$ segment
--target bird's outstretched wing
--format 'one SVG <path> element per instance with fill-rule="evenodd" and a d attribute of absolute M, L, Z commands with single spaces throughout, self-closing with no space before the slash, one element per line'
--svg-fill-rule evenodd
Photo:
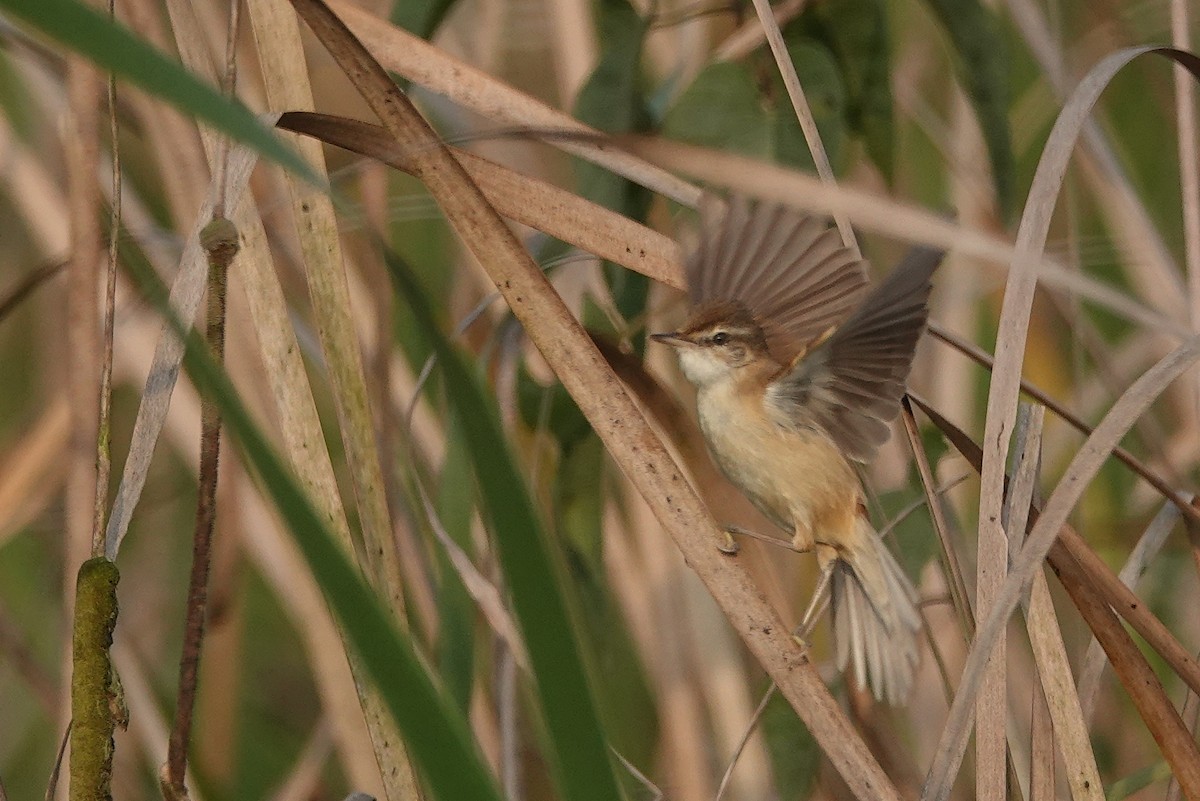
<path fill-rule="evenodd" d="M 742 305 L 763 328 L 771 354 L 783 364 L 789 363 L 796 353 L 849 316 L 862 299 L 869 279 L 863 262 L 842 244 L 839 234 L 822 219 L 776 204 L 755 204 L 740 196 L 731 200 L 728 209 L 713 196 L 702 201 L 700 241 L 687 257 L 686 270 L 690 299 L 694 308 L 731 302 Z"/>
<path fill-rule="evenodd" d="M 861 307 L 824 342 L 798 359 L 768 386 L 767 401 L 785 420 L 814 422 L 825 430 L 848 458 L 867 463 L 889 435 L 888 425 L 896 415 L 919 337 L 925 327 L 931 275 L 941 261 L 942 252 L 917 248 L 866 298 Z"/>

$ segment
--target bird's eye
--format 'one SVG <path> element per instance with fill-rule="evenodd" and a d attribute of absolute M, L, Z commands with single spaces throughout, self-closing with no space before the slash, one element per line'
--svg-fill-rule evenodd
<path fill-rule="evenodd" d="M 724 331 L 718 331 L 712 335 L 711 340 L 714 345 L 725 345 L 730 339 L 730 335 Z"/>

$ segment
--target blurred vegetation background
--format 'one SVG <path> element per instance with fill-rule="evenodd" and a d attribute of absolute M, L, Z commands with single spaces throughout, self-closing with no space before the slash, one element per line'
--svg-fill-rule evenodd
<path fill-rule="evenodd" d="M 261 275 L 275 275 L 292 340 L 266 328 L 245 266 L 231 268 L 226 366 L 253 419 L 312 495 L 319 485 L 295 454 L 327 450 L 332 480 L 313 501 L 331 532 L 343 527 L 410 643 L 509 798 L 578 797 L 553 767 L 564 762 L 561 717 L 593 715 L 592 706 L 546 712 L 560 673 L 548 653 L 578 648 L 613 771 L 626 798 L 711 799 L 770 681 L 535 348 L 419 180 L 342 149 L 325 147 L 337 236 L 311 240 L 302 193 L 276 165 L 260 165 L 249 180 L 249 205 L 262 220 Z M 63 44 L 62 19 L 15 1 L 0 3 L 0 717 L 0 782 L 11 800 L 44 795 L 68 715 L 70 620 L 77 568 L 89 550 L 102 341 L 100 293 L 110 227 L 114 143 L 122 181 L 113 365 L 111 500 L 126 461 L 161 321 L 145 276 L 171 281 L 214 177 L 182 83 L 155 90 L 156 62 L 132 61 L 142 80 L 118 82 L 114 142 L 105 98 L 104 55 Z M 1059 0 L 782 0 L 775 13 L 864 252 L 880 276 L 914 243 L 950 248 L 931 305 L 938 326 L 993 353 L 1011 243 L 1042 149 L 1069 90 L 1094 63 L 1122 47 L 1173 40 L 1186 46 L 1196 3 Z M 718 0 L 405 0 L 361 3 L 384 41 L 394 24 L 439 50 L 717 190 L 780 195 L 814 163 L 751 4 Z M 228 437 L 221 461 L 209 605 L 191 762 L 193 799 L 322 799 L 385 791 L 337 627 L 293 538 L 295 525 Z M 1046 253 L 1052 261 L 1029 324 L 1024 376 L 1088 424 L 1195 326 L 1200 300 L 1200 258 L 1189 254 L 1184 221 L 1200 200 L 1184 192 L 1174 72 L 1165 60 L 1136 59 L 1107 89 L 1060 193 Z M 113 651 L 132 721 L 116 736 L 114 797 L 155 797 L 176 693 L 197 484 L 200 396 L 186 375 L 178 384 L 120 555 L 120 612 Z M 824 625 L 813 636 L 814 659 L 902 794 L 914 797 L 931 762 L 967 650 L 928 510 L 908 440 L 901 425 L 868 476 L 873 511 L 924 599 L 928 638 L 910 704 L 882 709 L 838 675 Z M 684 308 L 678 290 L 522 224 L 515 231 L 572 311 L 629 375 L 650 375 L 667 391 L 651 409 L 666 432 L 698 447 L 686 381 L 645 334 L 677 324 Z M 444 140 L 674 236 L 695 223 L 680 203 L 564 151 L 577 139 L 431 88 L 380 56 Z M 1117 460 L 1108 460 L 1074 512 L 1071 524 L 1118 571 L 1157 514 L 1163 537 L 1134 589 L 1193 654 L 1200 643 L 1200 541 L 1159 493 Z M 726 797 L 740 800 L 850 797 L 791 707 L 775 695 L 739 758 Z M 310 82 L 317 111 L 371 121 L 374 114 L 306 28 L 303 72 L 270 79 L 278 4 L 249 0 L 237 38 L 237 96 L 253 112 L 291 110 L 270 82 Z M 1162 798 L 1178 790 L 1139 713 L 1110 672 L 1100 682 L 1089 739 L 1109 797 Z M 213 87 L 224 63 L 228 3 L 119 0 L 117 22 Z M 1200 465 L 1200 377 L 1194 367 L 1151 407 L 1121 444 L 1183 494 L 1194 489 Z M 989 373 L 941 341 L 927 336 L 909 384 L 973 437 L 982 440 Z M 1013 623 L 1006 663 L 1012 798 L 1036 798 L 1030 766 L 1056 755 L 1036 740 L 1037 679 L 1023 627 Z M 974 565 L 980 486 L 968 464 L 918 415 L 959 560 Z M 797 624 L 816 576 L 812 558 L 750 541 L 739 556 L 788 625 Z M 697 482 L 716 521 L 770 529 L 710 468 Z M 1048 414 L 1040 486 L 1048 494 L 1084 438 Z M 539 597 L 565 602 L 569 637 L 524 655 Z M 1078 675 L 1092 633 L 1051 581 L 1066 650 Z M 1193 727 L 1197 700 L 1154 652 L 1143 650 Z M 382 569 L 370 535 L 382 522 L 396 573 Z M 302 430 L 288 402 L 315 407 L 320 427 Z M 331 278 L 314 278 L 312 241 L 323 241 Z M 724 165 L 711 151 L 754 159 L 763 173 Z M 939 221 L 992 248 L 948 242 Z M 974 797 L 970 757 L 954 792 Z M 523 547 L 545 575 L 520 578 Z M 794 196 L 798 206 L 826 212 L 824 196 Z M 468 367 L 461 375 L 443 369 L 451 351 Z M 471 415 L 500 423 L 494 442 Z M 182 111 L 155 95 L 183 93 Z"/>

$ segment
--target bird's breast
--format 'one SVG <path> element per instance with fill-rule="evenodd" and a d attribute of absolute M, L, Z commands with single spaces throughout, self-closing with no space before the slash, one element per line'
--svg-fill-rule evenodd
<path fill-rule="evenodd" d="M 791 532 L 796 518 L 816 519 L 852 504 L 857 505 L 860 492 L 858 480 L 852 468 L 827 435 L 814 427 L 780 425 L 765 412 L 762 396 L 724 384 L 699 393 L 697 404 L 701 427 L 714 458 L 723 473 L 749 497 L 760 510 L 786 531 Z"/>

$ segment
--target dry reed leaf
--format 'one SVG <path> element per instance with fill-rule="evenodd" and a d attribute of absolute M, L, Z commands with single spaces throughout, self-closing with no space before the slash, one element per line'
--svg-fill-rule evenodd
<path fill-rule="evenodd" d="M 1071 526 L 1063 525 L 1049 553 L 1048 560 L 1064 586 L 1074 593 L 1083 592 L 1097 595 L 1101 601 L 1116 610 L 1194 692 L 1200 689 L 1200 662 L 1184 648 L 1160 620 L 1148 610 L 1148 606 L 1127 587 Z M 909 397 L 927 415 L 978 473 L 982 465 L 981 449 L 963 431 L 940 415 L 926 400 L 910 392 Z M 1086 618 L 1092 629 L 1104 625 L 1104 621 L 1097 618 Z M 1088 611 L 1080 607 L 1081 613 L 1087 617 Z"/>
<path fill-rule="evenodd" d="M 656 173 L 650 178 L 645 161 L 608 147 L 572 142 L 569 135 L 601 136 L 574 119 L 453 58 L 428 43 L 394 27 L 340 0 L 332 5 L 383 66 L 484 116 L 526 128 L 530 134 L 560 130 L 564 137 L 549 141 L 689 206 L 697 203 L 699 190 L 673 179 L 664 184 Z M 879 198 L 859 190 L 823 187 L 817 179 L 747 158 L 678 143 L 657 147 L 654 140 L 621 138 L 622 147 L 662 165 L 694 174 L 750 194 L 790 203 L 808 211 L 846 213 L 854 223 L 897 239 L 962 252 L 998 265 L 1006 265 L 1013 259 L 1013 245 L 999 237 L 964 227 L 890 199 Z M 1115 289 L 1088 276 L 1068 270 L 1049 259 L 1041 259 L 1039 268 L 1046 283 L 1089 299 L 1138 324 L 1182 338 L 1189 332 L 1185 326 L 1137 303 Z M 592 155 L 598 150 L 613 157 L 604 162 Z M 786 190 L 771 187 L 784 178 L 788 183 Z"/>
<path fill-rule="evenodd" d="M 714 48 L 713 55 L 715 61 L 734 61 L 739 60 L 755 50 L 765 40 L 766 32 L 762 23 L 748 19 Z M 800 14 L 807 5 L 807 0 L 784 0 L 772 8 L 773 21 L 776 27 L 785 24 Z"/>
<path fill-rule="evenodd" d="M 687 618 L 686 603 L 681 587 L 689 578 L 666 537 L 651 538 L 640 545 L 644 574 L 656 635 L 650 654 L 661 682 L 657 696 L 657 711 L 663 731 L 660 736 L 668 751 L 664 774 L 666 784 L 682 798 L 713 798 L 715 789 L 708 752 L 710 747 L 709 726 L 699 685 L 689 658 L 689 631 L 679 623 Z M 662 525 L 648 505 L 639 498 L 636 484 L 621 494 L 629 499 L 626 526 L 638 536 L 661 529 Z"/>
<path fill-rule="evenodd" d="M 1025 795 L 1031 801 L 1051 801 L 1056 798 L 1055 755 L 1052 721 L 1041 684 L 1033 688 L 1030 741 L 1030 763 L 1029 786 Z"/>
<path fill-rule="evenodd" d="M 1160 475 L 1124 448 L 1117 445 L 1112 452 L 1114 457 L 1121 461 L 1176 507 L 1180 512 L 1200 523 L 1200 511 L 1178 492 Z M 930 321 L 927 329 L 932 336 L 948 345 L 990 371 L 994 364 L 994 358 L 975 344 L 952 333 L 936 322 Z M 1058 417 L 1085 436 L 1089 436 L 1094 430 L 1077 415 L 1030 381 L 1022 379 L 1021 390 L 1055 413 Z"/>
<path fill-rule="evenodd" d="M 1068 467 L 1016 559 L 996 601 L 996 605 L 978 630 L 940 745 L 929 775 L 923 797 L 942 801 L 947 797 L 970 734 L 970 702 L 974 698 L 991 645 L 1019 601 L 1022 588 L 1027 585 L 1053 545 L 1064 523 L 1091 479 L 1099 470 L 1114 445 L 1167 386 L 1200 358 L 1200 337 L 1194 337 L 1143 375 L 1121 396 L 1082 447 Z M 1168 759 L 1177 770 L 1186 768 L 1190 762 L 1176 753 L 1167 753 Z M 1196 754 L 1195 769 L 1196 789 L 1200 792 L 1200 754 Z M 1002 497 L 1004 477 L 1001 473 L 999 491 Z M 1146 721 L 1154 731 L 1155 721 Z M 1195 754 L 1195 742 L 1190 748 Z"/>
<path fill-rule="evenodd" d="M 1066 588 L 1106 651 L 1116 673 L 1129 694 L 1142 720 L 1161 749 L 1172 774 L 1190 798 L 1195 796 L 1200 775 L 1200 755 L 1194 738 L 1183 722 L 1178 711 L 1168 698 L 1160 681 L 1110 607 L 1082 584 L 1064 583 Z"/>
<path fill-rule="evenodd" d="M 1200 695 L 1190 691 L 1186 695 L 1181 714 L 1184 724 L 1195 736 L 1200 733 L 1197 728 L 1200 724 Z M 1164 795 L 1164 801 L 1179 801 L 1181 794 L 1181 786 L 1172 775 L 1168 781 L 1167 789 Z"/>
<path fill-rule="evenodd" d="M 174 224 L 178 230 L 185 231 L 195 217 L 203 197 L 204 187 L 208 186 L 211 175 L 201 147 L 201 134 L 195 122 L 173 108 L 160 102 L 133 86 L 125 84 L 120 87 L 121 98 L 132 105 L 150 149 L 158 165 L 158 175 Z M 160 4 L 152 0 L 132 0 L 122 4 L 121 9 L 128 17 L 132 29 L 159 48 L 170 49 L 162 17 Z M 205 74 L 212 81 L 216 74 Z"/>
<path fill-rule="evenodd" d="M 678 245 L 673 240 L 621 215 L 546 182 L 526 176 L 465 151 L 452 148 L 452 152 L 498 211 L 506 217 L 535 228 L 597 256 L 625 266 L 658 281 L 678 285 L 682 278 Z M 380 126 L 349 119 L 309 113 L 285 113 L 276 127 L 316 137 L 322 141 L 378 160 L 395 168 L 410 173 L 416 170 L 412 149 L 400 144 Z"/>
<path fill-rule="evenodd" d="M 1028 597 L 1022 601 L 1025 611 L 1026 625 L 1044 700 L 1052 727 L 1052 739 L 1047 746 L 1049 765 L 1053 768 L 1053 744 L 1056 739 L 1066 770 L 1066 778 L 1072 797 L 1077 800 L 1101 801 L 1105 795 L 1091 745 L 1086 722 L 1044 572 L 1039 570 L 1034 573 Z M 1045 408 L 1023 406 L 1015 434 L 1019 456 L 1006 501 L 1006 530 L 1014 559 L 1018 555 L 1027 528 L 1028 514 L 1033 505 L 1040 462 L 1041 434 Z M 1047 758 L 1034 753 L 1031 765 L 1045 764 Z"/>
<path fill-rule="evenodd" d="M 394 541 L 360 349 L 350 299 L 335 211 L 329 195 L 290 173 L 286 176 L 294 224 L 300 245 L 313 311 L 329 377 L 345 456 L 357 506 L 365 549 L 376 557 L 366 567 L 376 587 L 404 626 L 405 600 L 400 566 Z M 298 22 L 285 0 L 253 0 L 249 5 L 261 68 L 270 106 L 281 111 L 314 107 Z M 293 145 L 318 176 L 325 176 L 325 161 L 320 145 L 310 139 L 293 137 Z M 414 797 L 417 791 L 414 779 L 403 791 L 406 797 Z"/>
<path fill-rule="evenodd" d="M 129 451 L 107 525 L 105 553 L 111 561 L 115 558 L 145 484 L 151 459 L 165 420 L 173 388 L 178 378 L 184 347 L 169 325 L 164 324 L 156 348 L 155 357 L 140 400 Z M 212 181 L 207 197 L 184 247 L 179 270 L 171 287 L 170 304 L 179 320 L 194 320 L 204 294 L 207 272 L 207 257 L 199 241 L 200 230 L 210 221 L 216 203 L 217 185 Z M 258 154 L 240 145 L 230 150 L 224 198 L 225 208 L 233 208 L 244 191 Z"/>
<path fill-rule="evenodd" d="M 711 721 L 712 735 L 719 761 L 727 763 L 736 760 L 737 769 L 732 772 L 728 788 L 729 798 L 768 798 L 775 786 L 765 737 L 755 719 L 752 699 L 758 691 L 744 667 L 740 644 L 729 630 L 723 617 L 702 587 L 696 589 L 704 598 L 689 599 L 686 609 L 690 619 L 687 628 L 694 634 L 686 640 L 689 648 L 687 659 L 689 665 L 704 665 L 705 669 L 697 672 L 696 679 Z M 747 725 L 755 727 L 747 732 Z"/>
<path fill-rule="evenodd" d="M 387 711 L 361 700 L 369 689 L 356 683 L 339 630 L 319 588 L 292 538 L 284 529 L 243 470 L 237 479 L 244 484 L 239 511 L 242 529 L 255 533 L 240 542 L 258 572 L 270 586 L 291 621 L 301 642 L 326 714 L 330 720 L 341 765 L 352 785 L 380 797 L 385 792 L 372 738 L 363 722 L 391 732 Z"/>
<path fill-rule="evenodd" d="M 365 551 L 376 558 L 362 567 L 401 625 L 406 624 L 402 573 L 393 534 L 361 356 L 332 200 L 327 195 L 288 173 L 288 191 L 314 313 L 332 389 L 335 409 L 357 507 Z M 284 0 L 252 0 L 248 5 L 269 105 L 282 109 L 311 109 L 313 104 L 307 66 L 296 15 Z M 299 416 L 306 427 L 289 435 L 317 445 L 318 455 L 308 456 L 300 442 L 289 442 L 293 462 L 309 462 L 300 469 L 306 483 L 318 484 L 328 495 L 319 507 L 336 516 L 335 528 L 349 553 L 354 553 L 309 387 L 297 349 L 287 354 L 274 388 L 278 405 Z M 388 800 L 419 799 L 417 781 L 403 745 L 375 687 L 362 679 L 361 671 L 351 662 L 376 758 Z M 269 261 L 262 262 L 260 280 L 273 284 L 270 314 L 274 344 L 294 343 L 275 276 L 269 274 Z M 325 176 L 324 156 L 318 143 L 297 137 L 295 143 L 301 156 L 318 175 Z"/>
<path fill-rule="evenodd" d="M 1007 267 L 1015 257 L 1014 244 L 999 236 L 957 223 L 909 203 L 851 187 L 828 187 L 811 175 L 748 157 L 655 137 L 620 137 L 622 147 L 655 163 L 715 185 L 725 186 L 745 195 L 788 204 L 807 211 L 824 214 L 843 212 L 861 229 L 878 233 L 899 241 L 924 245 L 977 258 L 995 266 Z M 1137 324 L 1182 339 L 1190 333 L 1188 328 L 1175 320 L 1134 301 L 1120 291 L 1089 276 L 1069 270 L 1043 255 L 1031 263 L 1049 286 L 1081 296 Z"/>
<path fill-rule="evenodd" d="M 352 552 L 349 530 L 296 337 L 281 288 L 273 269 L 265 232 L 252 198 L 243 197 L 232 216 L 243 238 L 235 284 L 243 286 L 264 363 L 272 366 L 265 371 L 288 457 L 306 491 L 348 552 Z M 273 591 L 296 622 L 296 628 L 306 642 L 308 658 L 323 705 L 331 719 L 341 764 L 354 786 L 369 788 L 379 796 L 383 793 L 370 739 L 363 728 L 363 713 L 380 726 L 391 726 L 390 719 L 377 702 L 359 713 L 360 700 L 346 666 L 344 648 L 319 592 L 296 549 L 262 506 L 262 501 L 252 486 L 243 491 L 243 500 L 252 495 L 253 508 L 243 514 L 257 515 L 253 524 L 256 536 L 245 540 L 258 570 L 273 585 Z M 180 453 L 193 454 L 195 437 L 188 435 L 177 442 Z"/>
<path fill-rule="evenodd" d="M 852 791 L 861 799 L 897 799 L 897 794 L 801 650 L 740 565 L 723 557 L 714 546 L 720 536 L 710 517 L 651 428 L 552 287 L 464 170 L 382 69 L 323 4 L 313 0 L 293 0 L 295 5 L 394 137 L 413 146 L 418 175 L 438 201 L 463 240 L 489 272 L 525 330 L 585 414 L 615 460 L 645 498 L 765 669 L 771 674 Z M 350 7 L 338 5 L 350 15 Z"/>
<path fill-rule="evenodd" d="M 586 82 L 594 66 L 598 62 L 596 28 L 591 4 L 583 0 L 554 0 L 548 4 L 553 31 L 549 38 L 554 54 L 556 67 L 554 78 L 558 85 L 559 105 L 564 108 L 573 108 L 579 91 Z"/>
<path fill-rule="evenodd" d="M 539 101 L 486 73 L 451 56 L 427 42 L 344 0 L 336 0 L 330 6 L 383 67 L 484 116 L 520 128 L 524 134 L 545 138 L 548 143 L 595 163 L 685 205 L 694 206 L 699 200 L 700 190 L 669 173 L 632 156 L 612 146 L 610 137 Z"/>
<path fill-rule="evenodd" d="M 1062 186 L 1069 158 L 1100 92 L 1124 65 L 1143 53 L 1159 52 L 1190 68 L 1200 79 L 1200 58 L 1167 48 L 1145 47 L 1120 50 L 1097 64 L 1076 88 L 1058 118 L 1043 151 L 1022 216 L 997 332 L 999 347 L 989 393 L 980 488 L 979 533 L 981 542 L 1002 538 L 1001 509 L 1004 487 L 1005 461 L 1016 413 L 1022 363 L 1037 279 L 1037 265 L 1041 262 L 1055 202 Z M 968 700 L 973 701 L 993 643 L 1002 640 L 1003 628 L 1021 590 L 1044 557 L 1087 481 L 1106 457 L 1097 448 L 1110 449 L 1171 380 L 1195 358 L 1198 343 L 1191 340 L 1146 373 L 1119 399 L 1076 456 L 1021 553 L 1021 558 L 995 599 L 995 604 L 977 635 L 922 797 L 942 801 L 947 798 L 970 733 Z"/>
<path fill-rule="evenodd" d="M 15 136 L 6 116 L 0 116 L 0 163 L 9 201 L 15 206 L 27 231 L 43 259 L 61 261 L 67 255 L 70 245 L 70 228 L 65 215 L 60 212 L 65 203 L 57 184 L 42 165 L 40 160 Z"/>
<path fill-rule="evenodd" d="M 1170 531 L 1181 518 L 1179 507 L 1171 503 L 1164 503 L 1142 534 L 1118 575 L 1123 584 L 1133 590 L 1150 563 L 1157 555 Z M 1086 651 L 1079 673 L 1078 689 L 1085 720 L 1091 720 L 1093 713 L 1101 676 L 1106 663 L 1104 652 L 1099 643 L 1093 638 Z"/>
<path fill-rule="evenodd" d="M 1163 732 L 1163 722 L 1179 716 L 1166 698 L 1158 680 L 1139 650 L 1117 620 L 1113 610 L 1120 610 L 1139 632 L 1148 631 L 1147 638 L 1186 682 L 1195 683 L 1195 662 L 1153 616 L 1140 611 L 1145 606 L 1107 570 L 1107 566 L 1083 542 L 1070 526 L 1064 524 L 1048 555 L 1048 560 L 1078 609 L 1107 652 L 1122 683 L 1133 699 L 1143 720 L 1148 723 L 1157 740 Z M 945 419 L 920 398 L 910 394 L 911 398 L 977 471 L 982 468 L 982 450 L 962 430 Z M 1164 635 L 1161 641 L 1156 640 L 1155 628 L 1145 625 L 1145 616 L 1154 622 Z M 1129 596 L 1128 600 L 1111 590 L 1109 578 Z M 1178 740 L 1180 726 L 1173 726 L 1168 735 Z"/>

